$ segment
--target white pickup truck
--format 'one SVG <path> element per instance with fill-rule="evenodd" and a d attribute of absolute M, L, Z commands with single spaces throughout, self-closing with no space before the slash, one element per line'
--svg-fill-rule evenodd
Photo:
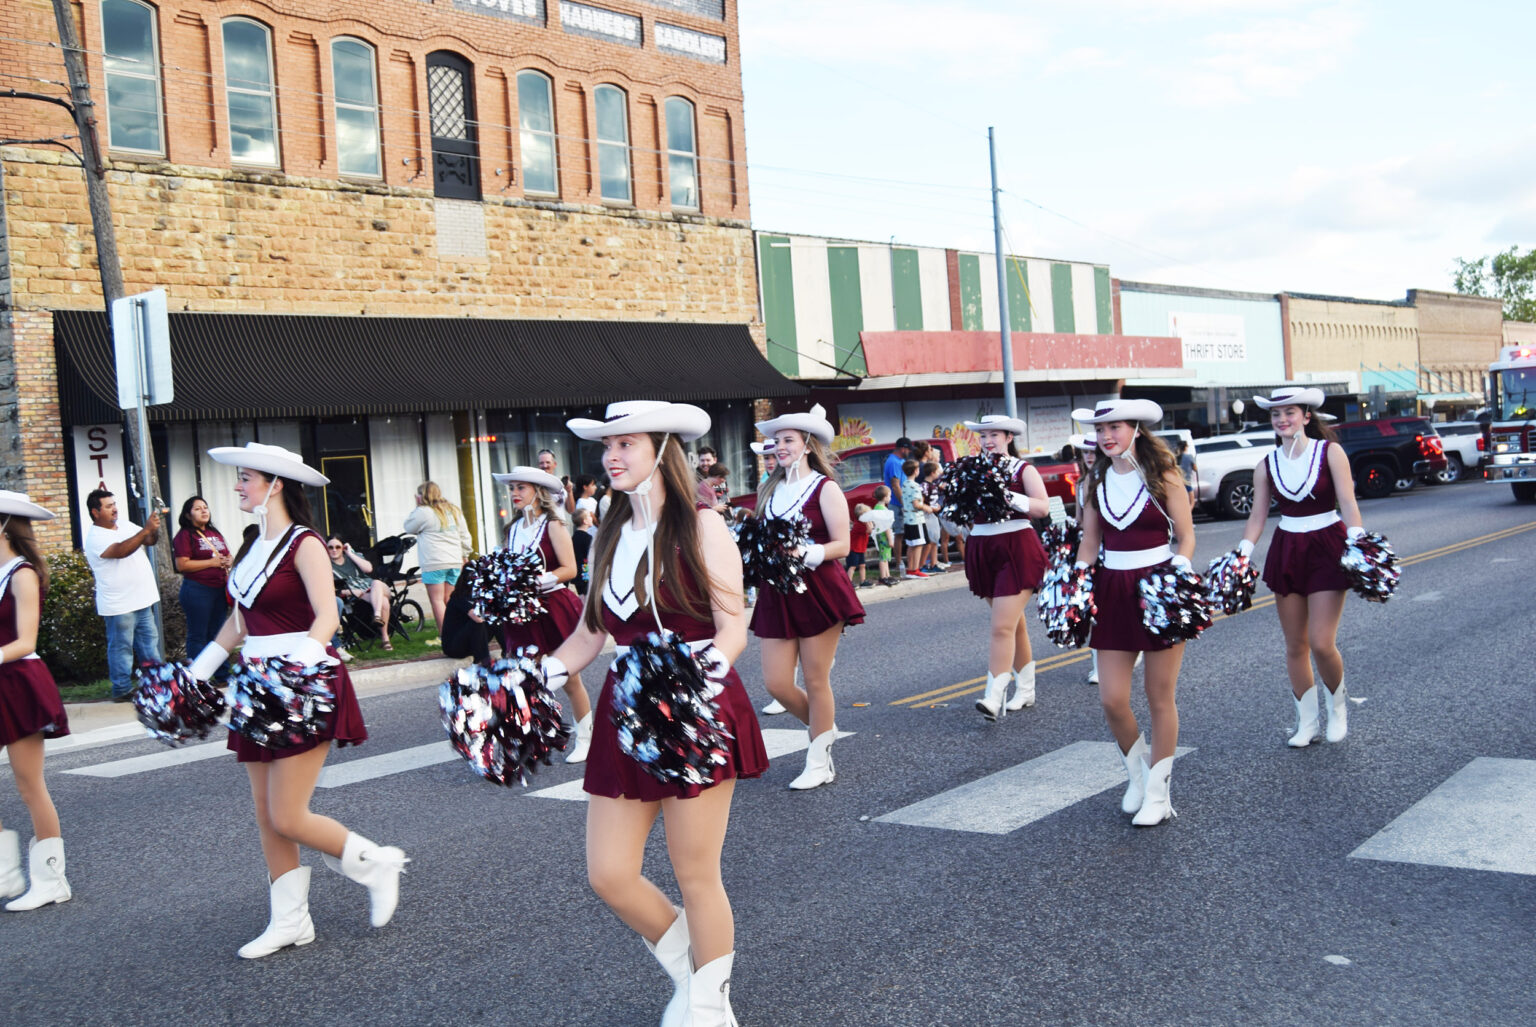
<path fill-rule="evenodd" d="M 1448 484 L 1466 477 L 1469 473 L 1475 475 L 1485 457 L 1484 425 L 1477 421 L 1457 421 L 1434 424 L 1441 437 L 1447 461 L 1446 469 L 1437 473 L 1438 481 Z"/>
<path fill-rule="evenodd" d="M 1253 472 L 1259 464 L 1275 447 L 1273 430 L 1261 430 L 1194 440 L 1197 477 L 1197 501 L 1213 515 L 1234 518 L 1247 518 L 1253 503 Z"/>

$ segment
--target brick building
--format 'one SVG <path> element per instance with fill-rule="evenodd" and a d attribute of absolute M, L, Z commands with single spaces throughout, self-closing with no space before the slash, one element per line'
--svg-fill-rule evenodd
<path fill-rule="evenodd" d="M 489 474 L 552 447 L 572 475 L 595 460 L 562 429 L 565 417 L 610 400 L 644 394 L 701 402 L 716 416 L 715 446 L 745 470 L 753 399 L 797 391 L 760 356 L 755 257 L 749 215 L 735 0 L 331 0 L 71 0 L 86 56 L 127 293 L 162 287 L 169 294 L 177 401 L 150 414 L 163 488 L 170 503 L 201 491 L 226 523 L 238 522 L 223 473 L 201 455 L 208 446 L 255 439 L 301 450 L 336 479 L 319 499 L 335 527 L 360 540 L 397 532 L 419 481 L 433 478 L 482 525 L 499 516 Z M 0 97 L 0 420 L 5 426 L 3 483 L 62 510 L 100 480 L 122 483 L 111 357 L 82 172 L 67 149 L 38 142 L 74 131 L 66 112 L 42 102 Z M 50 0 L 11 0 L 0 7 L 0 87 L 67 96 Z"/>

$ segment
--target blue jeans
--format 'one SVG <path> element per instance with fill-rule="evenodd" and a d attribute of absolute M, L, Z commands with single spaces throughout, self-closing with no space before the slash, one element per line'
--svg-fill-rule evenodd
<path fill-rule="evenodd" d="M 223 591 L 191 580 L 183 580 L 179 593 L 179 600 L 184 612 L 186 623 L 186 655 L 189 660 L 196 659 L 207 643 L 215 639 L 227 618 L 228 610 Z"/>
<path fill-rule="evenodd" d="M 103 617 L 107 639 L 107 658 L 112 698 L 119 698 L 130 694 L 133 688 L 132 673 L 135 655 L 141 661 L 161 662 L 163 658 L 157 620 L 159 603 L 140 610 L 119 615 Z"/>

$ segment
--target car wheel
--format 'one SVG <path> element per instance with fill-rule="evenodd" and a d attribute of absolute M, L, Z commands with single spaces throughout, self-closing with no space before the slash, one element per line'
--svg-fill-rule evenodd
<path fill-rule="evenodd" d="M 1397 479 L 1394 470 L 1385 463 L 1370 463 L 1363 466 L 1357 481 L 1357 489 L 1363 497 L 1371 499 L 1382 498 L 1392 493 Z"/>
<path fill-rule="evenodd" d="M 1516 501 L 1522 503 L 1536 502 L 1536 482 L 1519 482 L 1510 484 Z"/>
<path fill-rule="evenodd" d="M 1435 475 L 1436 480 L 1442 484 L 1450 484 L 1460 480 L 1464 476 L 1465 472 L 1461 458 L 1455 455 L 1447 455 L 1447 467 Z"/>
<path fill-rule="evenodd" d="M 1409 491 L 1417 485 L 1417 478 L 1409 477 L 1397 478 L 1394 482 L 1394 489 L 1397 491 Z"/>
<path fill-rule="evenodd" d="M 1254 498 L 1254 489 L 1251 474 L 1232 475 L 1224 480 L 1220 488 L 1219 501 L 1220 508 L 1227 517 L 1244 520 L 1252 510 Z"/>

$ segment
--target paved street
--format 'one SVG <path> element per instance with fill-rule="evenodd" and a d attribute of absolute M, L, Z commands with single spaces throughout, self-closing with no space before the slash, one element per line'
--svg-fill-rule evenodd
<path fill-rule="evenodd" d="M 1529 715 L 1532 568 L 1536 507 L 1513 504 L 1508 489 L 1468 482 L 1362 504 L 1368 527 L 1384 530 L 1407 565 L 1398 597 L 1384 607 L 1350 599 L 1341 633 L 1353 703 L 1348 741 L 1294 752 L 1284 745 L 1293 718 L 1272 602 L 1218 623 L 1188 650 L 1180 689 L 1183 748 L 1172 780 L 1176 822 L 1139 831 L 1117 810 L 1123 781 L 1081 653 L 1059 654 L 1031 619 L 1041 668 L 1038 706 L 989 725 L 971 707 L 984 669 L 985 606 L 947 578 L 923 594 L 879 603 L 843 643 L 834 680 L 839 699 L 838 783 L 810 793 L 789 793 L 805 738 L 784 716 L 765 719 L 773 768 L 738 790 L 725 867 L 739 932 L 732 1000 L 743 1025 L 1528 1023 L 1536 995 L 1536 733 Z M 669 985 L 642 945 L 585 887 L 579 773 L 560 765 L 526 791 L 486 785 L 450 755 L 437 720 L 434 688 L 421 685 L 364 697 L 369 743 L 334 754 L 313 807 L 413 856 L 394 923 L 371 930 L 363 890 L 326 871 L 313 853 L 316 944 L 247 963 L 234 953 L 266 924 L 266 885 L 243 772 L 219 744 L 175 752 L 138 737 L 50 756 L 50 784 L 64 820 L 74 901 L 35 913 L 0 915 L 0 977 L 7 992 L 5 1024 L 279 1023 L 645 1025 L 657 1023 Z M 1197 566 L 1236 543 L 1239 522 L 1200 523 Z M 7 825 L 24 829 L 25 814 L 3 767 L 0 803 Z M 675 895 L 658 830 L 649 855 L 652 875 Z M 740 662 L 758 704 L 765 699 L 754 646 Z"/>

